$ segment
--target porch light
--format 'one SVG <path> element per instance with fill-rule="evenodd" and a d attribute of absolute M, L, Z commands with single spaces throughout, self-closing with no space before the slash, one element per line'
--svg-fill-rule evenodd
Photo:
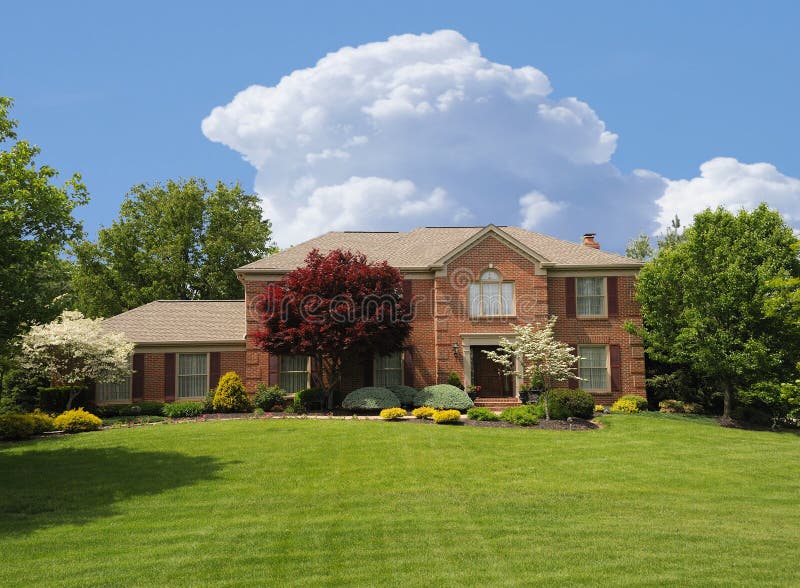
<path fill-rule="evenodd" d="M 453 352 L 454 358 L 458 358 L 459 354 L 459 347 L 458 342 L 455 342 L 453 345 Z"/>

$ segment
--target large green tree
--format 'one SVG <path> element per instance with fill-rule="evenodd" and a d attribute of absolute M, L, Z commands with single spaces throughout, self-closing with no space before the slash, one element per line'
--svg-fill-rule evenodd
<path fill-rule="evenodd" d="M 27 326 L 34 322 L 46 322 L 57 316 L 62 309 L 62 298 L 69 285 L 69 263 L 61 257 L 68 243 L 81 236 L 81 224 L 73 216 L 74 207 L 88 202 L 87 192 L 78 173 L 59 186 L 56 182 L 58 171 L 51 167 L 36 162 L 40 149 L 24 140 L 18 140 L 16 133 L 17 121 L 8 116 L 14 100 L 0 96 L 0 358 L 8 358 L 12 341 Z"/>
<path fill-rule="evenodd" d="M 644 335 L 648 355 L 659 362 L 688 366 L 693 373 L 712 382 L 724 396 L 723 415 L 729 418 L 738 390 L 755 382 L 790 374 L 796 361 L 799 345 L 797 324 L 787 312 L 765 312 L 765 302 L 774 290 L 771 285 L 776 278 L 800 277 L 800 264 L 798 260 L 798 240 L 779 214 L 763 204 L 752 212 L 743 211 L 733 214 L 721 208 L 696 215 L 692 226 L 668 247 L 660 247 L 654 259 L 643 268 L 638 280 L 637 296 L 642 308 L 645 327 Z"/>
<path fill-rule="evenodd" d="M 257 196 L 245 192 L 239 184 L 227 185 L 219 181 L 212 190 L 202 178 L 134 186 L 121 205 L 119 217 L 110 227 L 101 229 L 96 242 L 83 241 L 74 249 L 77 262 L 72 280 L 77 306 L 85 315 L 96 317 L 109 316 L 157 299 L 220 299 L 241 298 L 244 291 L 233 270 L 273 251 L 270 222 L 261 218 L 262 212 Z"/>

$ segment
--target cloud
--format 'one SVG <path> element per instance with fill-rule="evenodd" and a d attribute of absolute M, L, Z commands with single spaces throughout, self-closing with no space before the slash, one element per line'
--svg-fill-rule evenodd
<path fill-rule="evenodd" d="M 685 225 L 696 213 L 708 208 L 722 206 L 730 210 L 746 209 L 751 210 L 763 202 L 780 211 L 788 223 L 796 226 L 800 220 L 800 179 L 790 177 L 780 173 L 774 165 L 767 163 L 744 164 L 733 158 L 717 157 L 700 165 L 700 176 L 687 180 L 668 180 L 664 194 L 657 201 L 660 210 L 657 218 L 660 230 L 666 229 L 676 214 Z"/>
<path fill-rule="evenodd" d="M 385 41 L 338 49 L 309 68 L 293 71 L 272 86 L 253 85 L 237 94 L 228 104 L 214 108 L 201 124 L 205 136 L 238 152 L 256 168 L 255 188 L 273 225 L 277 242 L 284 247 L 332 229 L 401 230 L 423 225 L 472 224 L 519 224 L 574 241 L 586 232 L 596 232 L 604 248 L 620 251 L 630 236 L 653 231 L 678 208 L 682 218 L 693 202 L 707 201 L 691 195 L 711 185 L 725 186 L 725 178 L 707 179 L 719 166 L 716 159 L 703 165 L 701 178 L 674 182 L 646 169 L 624 174 L 611 162 L 618 138 L 586 103 L 574 97 L 556 97 L 547 75 L 530 65 L 516 68 L 487 60 L 476 45 L 454 31 L 443 30 L 430 34 L 394 36 Z M 737 162 L 726 169 L 741 178 L 742 198 L 748 185 L 756 190 L 781 183 L 765 170 L 750 174 L 750 184 L 745 183 L 744 165 Z M 756 199 L 774 193 L 762 190 Z"/>

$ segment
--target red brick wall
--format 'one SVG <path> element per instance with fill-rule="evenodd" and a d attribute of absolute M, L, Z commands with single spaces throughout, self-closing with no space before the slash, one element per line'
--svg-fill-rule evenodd
<path fill-rule="evenodd" d="M 621 377 L 622 391 L 608 394 L 594 394 L 600 403 L 608 403 L 625 394 L 634 394 L 645 396 L 645 380 L 644 353 L 641 339 L 624 331 L 624 324 L 629 321 L 639 326 L 642 324 L 640 310 L 634 298 L 635 276 L 618 276 L 618 289 L 619 316 L 611 318 L 566 318 L 566 277 L 550 277 L 548 282 L 549 302 L 549 313 L 559 317 L 555 329 L 556 337 L 573 346 L 581 344 L 594 344 L 619 345 L 621 354 Z"/>
<path fill-rule="evenodd" d="M 247 315 L 246 326 L 246 352 L 244 378 L 247 392 L 254 395 L 256 386 L 260 383 L 269 383 L 269 354 L 258 349 L 253 342 L 253 335 L 260 327 L 258 318 L 257 305 L 266 287 L 267 281 L 246 281 L 245 286 L 245 303 Z"/>

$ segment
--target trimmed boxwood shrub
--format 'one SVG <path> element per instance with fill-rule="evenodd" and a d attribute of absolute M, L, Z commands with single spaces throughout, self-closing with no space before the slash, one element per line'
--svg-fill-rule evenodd
<path fill-rule="evenodd" d="M 461 411 L 465 411 L 474 406 L 473 402 L 469 397 L 466 392 L 454 386 L 447 384 L 441 384 L 425 387 L 414 396 L 414 406 L 430 406 L 437 409 L 448 409 Z"/>
<path fill-rule="evenodd" d="M 89 411 L 102 418 L 108 417 L 129 416 L 160 416 L 162 413 L 162 409 L 165 403 L 146 401 L 129 404 L 113 404 L 93 406 Z"/>
<path fill-rule="evenodd" d="M 387 388 L 377 387 L 362 387 L 348 394 L 344 399 L 342 403 L 342 408 L 349 410 L 381 410 L 387 408 L 400 407 L 400 402 L 393 392 Z"/>
<path fill-rule="evenodd" d="M 54 418 L 37 408 L 33 412 L 28 415 L 31 419 L 34 428 L 33 435 L 55 430 Z"/>
<path fill-rule="evenodd" d="M 435 411 L 436 410 L 432 408 L 427 406 L 423 406 L 417 408 L 412 411 L 413 416 L 418 419 L 431 419 Z"/>
<path fill-rule="evenodd" d="M 414 397 L 417 393 L 417 389 L 404 385 L 392 385 L 387 387 L 393 392 L 400 402 L 402 406 L 414 406 Z"/>
<path fill-rule="evenodd" d="M 438 424 L 445 424 L 457 422 L 460 422 L 461 414 L 458 410 L 438 410 L 433 413 L 433 421 Z"/>
<path fill-rule="evenodd" d="M 647 410 L 647 401 L 645 398 L 635 395 L 625 395 L 614 402 L 611 408 L 611 412 L 624 413 L 636 413 Z"/>
<path fill-rule="evenodd" d="M 295 392 L 293 404 L 294 411 L 300 413 L 309 411 L 316 407 L 322 408 L 324 396 L 324 391 L 318 388 L 308 388 Z"/>
<path fill-rule="evenodd" d="M 500 419 L 519 426 L 533 426 L 539 423 L 536 414 L 536 408 L 532 405 L 524 405 L 522 406 L 508 407 L 501 412 Z"/>
<path fill-rule="evenodd" d="M 277 406 L 282 404 L 284 400 L 285 392 L 283 389 L 278 386 L 271 386 L 267 387 L 264 383 L 259 383 L 256 388 L 256 392 L 254 402 L 256 406 L 264 411 L 271 411 Z"/>
<path fill-rule="evenodd" d="M 15 440 L 28 438 L 35 434 L 35 424 L 33 419 L 30 414 L 14 413 L 0 414 L 0 439 L 7 440 Z"/>
<path fill-rule="evenodd" d="M 73 433 L 98 430 L 102 427 L 102 420 L 97 416 L 86 411 L 82 408 L 77 408 L 62 413 L 54 419 L 54 427 L 57 430 Z"/>
<path fill-rule="evenodd" d="M 43 387 L 38 389 L 39 395 L 39 408 L 49 413 L 58 413 L 65 411 L 68 400 L 73 391 L 77 392 L 77 396 L 73 400 L 73 406 L 88 406 L 95 402 L 86 386 L 59 386 L 57 387 Z"/>
<path fill-rule="evenodd" d="M 182 401 L 184 402 L 177 402 L 164 404 L 162 411 L 164 416 L 171 418 L 188 418 L 200 416 L 205 412 L 205 406 L 203 402 Z"/>
<path fill-rule="evenodd" d="M 479 421 L 500 421 L 500 416 L 496 414 L 489 409 L 485 407 L 472 407 L 467 412 L 467 417 L 472 420 Z"/>
<path fill-rule="evenodd" d="M 385 409 L 380 412 L 380 418 L 386 420 L 393 420 L 404 417 L 408 414 L 405 409 L 394 407 L 396 408 L 391 408 Z"/>
<path fill-rule="evenodd" d="M 585 419 L 591 419 L 594 414 L 594 410 L 595 406 L 593 397 L 588 393 L 580 389 L 553 389 L 548 392 L 548 398 L 550 410 L 550 418 L 553 419 L 563 420 L 569 417 L 575 417 Z M 540 418 L 545 418 L 544 395 L 541 395 L 536 405 L 536 409 L 535 414 Z"/>
<path fill-rule="evenodd" d="M 226 413 L 238 413 L 249 412 L 252 408 L 243 383 L 240 377 L 234 371 L 230 371 L 222 376 L 216 389 L 213 400 L 213 407 L 215 411 Z"/>

